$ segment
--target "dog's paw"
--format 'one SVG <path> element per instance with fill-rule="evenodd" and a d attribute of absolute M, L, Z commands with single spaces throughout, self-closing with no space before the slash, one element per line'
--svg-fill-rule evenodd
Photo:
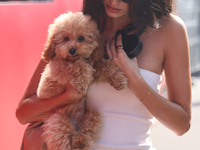
<path fill-rule="evenodd" d="M 126 84 L 112 83 L 113 82 L 110 83 L 112 87 L 113 86 L 116 90 L 121 90 L 126 88 L 128 86 Z"/>
<path fill-rule="evenodd" d="M 121 90 L 126 88 L 128 83 L 127 80 L 127 79 L 124 75 L 120 75 L 118 74 L 117 76 L 113 77 L 109 80 L 111 86 L 112 86 L 117 90 Z"/>
<path fill-rule="evenodd" d="M 85 94 L 87 93 L 88 89 L 89 86 L 92 81 L 93 81 L 94 77 L 92 76 L 86 77 L 82 76 L 78 76 L 80 77 L 74 78 L 70 81 L 70 83 L 75 90 L 80 94 L 86 95 Z"/>
<path fill-rule="evenodd" d="M 88 148 L 91 142 L 91 137 L 88 135 L 78 135 L 73 137 L 72 138 L 72 142 L 71 146 L 72 146 L 74 150 L 78 149 L 81 150 L 88 149 L 87 146 Z"/>

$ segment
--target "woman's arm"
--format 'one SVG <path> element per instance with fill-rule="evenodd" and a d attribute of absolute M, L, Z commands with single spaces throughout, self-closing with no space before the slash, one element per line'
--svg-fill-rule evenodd
<path fill-rule="evenodd" d="M 178 17 L 174 16 L 170 16 L 167 24 L 166 22 L 166 28 L 164 28 L 165 40 L 166 41 L 164 47 L 165 47 L 164 51 L 165 57 L 164 64 L 164 68 L 166 80 L 167 90 L 168 95 L 167 97 L 169 101 L 166 101 L 166 103 L 170 103 L 171 108 L 167 108 L 167 104 L 163 109 L 166 114 L 164 116 L 156 117 L 160 120 L 162 120 L 162 123 L 170 129 L 171 129 L 179 135 L 181 135 L 187 131 L 190 127 L 191 121 L 191 80 L 190 65 L 189 52 L 189 48 L 186 29 L 184 24 L 182 20 Z M 148 105 L 146 101 L 146 106 Z"/>
<path fill-rule="evenodd" d="M 128 59 L 124 51 L 119 48 L 117 53 L 112 43 L 110 49 L 113 59 L 121 70 L 123 71 L 129 82 L 129 87 L 136 95 L 140 100 L 144 100 L 143 103 L 146 107 L 160 122 L 173 131 L 178 135 L 182 135 L 189 130 L 191 122 L 191 84 L 190 73 L 189 56 L 189 52 L 187 36 L 185 27 L 182 21 L 181 21 L 175 17 L 172 17 L 165 21 L 164 25 L 162 32 L 162 37 L 165 41 L 163 47 L 163 52 L 165 57 L 163 61 L 165 74 L 166 76 L 166 81 L 168 97 L 167 99 L 161 96 L 148 86 L 148 85 L 141 76 L 139 72 L 136 57 L 132 61 Z M 121 40 L 118 39 L 118 45 L 121 45 Z M 149 92 L 150 90 L 150 94 L 146 94 Z M 106 47 L 109 49 L 109 46 Z"/>
<path fill-rule="evenodd" d="M 68 84 L 67 87 L 67 91 L 62 94 L 50 99 L 41 99 L 37 97 L 36 93 L 38 85 L 40 80 L 41 74 L 43 71 L 46 64 L 45 62 L 41 60 L 38 65 L 33 75 L 25 92 L 20 102 L 16 111 L 16 116 L 18 119 L 20 123 L 25 124 L 31 122 L 41 121 L 45 118 L 52 114 L 55 110 L 55 108 L 61 107 L 72 103 L 78 99 L 79 99 L 83 96 L 82 95 L 77 94 L 73 88 Z"/>

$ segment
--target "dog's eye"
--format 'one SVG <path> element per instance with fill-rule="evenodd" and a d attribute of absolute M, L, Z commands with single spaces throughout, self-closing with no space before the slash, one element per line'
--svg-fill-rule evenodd
<path fill-rule="evenodd" d="M 67 37 L 64 38 L 65 41 L 69 41 L 69 38 Z"/>
<path fill-rule="evenodd" d="M 85 39 L 83 36 L 81 36 L 77 39 L 81 42 Z"/>

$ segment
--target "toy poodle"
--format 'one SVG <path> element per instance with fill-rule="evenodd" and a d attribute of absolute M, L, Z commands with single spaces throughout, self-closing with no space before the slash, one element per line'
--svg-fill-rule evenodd
<path fill-rule="evenodd" d="M 63 108 L 57 109 L 56 112 L 44 120 L 43 127 L 44 131 L 42 136 L 49 150 L 90 150 L 94 144 L 98 139 L 98 134 L 100 130 L 102 122 L 101 121 L 101 114 L 87 103 L 87 89 L 92 82 L 98 82 L 103 81 L 108 82 L 118 90 L 123 89 L 127 84 L 127 80 L 116 66 L 111 61 L 102 59 L 105 54 L 104 45 L 102 42 L 100 34 L 96 23 L 89 15 L 85 15 L 81 12 L 72 13 L 72 11 L 61 15 L 53 21 L 55 22 L 49 26 L 47 42 L 46 43 L 45 48 L 42 54 L 42 59 L 48 63 L 43 71 L 37 91 L 37 96 L 43 99 L 48 99 L 65 92 L 67 83 L 70 83 L 73 88 L 79 93 L 84 95 L 81 99 Z M 113 72 L 108 74 L 110 65 L 112 66 Z"/>

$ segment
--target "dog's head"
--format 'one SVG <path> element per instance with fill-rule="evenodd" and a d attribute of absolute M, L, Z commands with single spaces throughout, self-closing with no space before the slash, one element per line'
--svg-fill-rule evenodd
<path fill-rule="evenodd" d="M 104 52 L 104 48 L 101 40 L 99 31 L 95 22 L 95 21 L 91 20 L 91 17 L 87 15 L 83 15 L 83 13 L 81 12 L 71 13 L 73 12 L 69 12 L 61 15 L 57 18 L 55 19 L 54 23 L 49 26 L 48 34 L 48 38 L 46 43 L 45 48 L 42 54 L 42 59 L 47 62 L 51 61 L 55 56 L 62 59 L 71 60 L 75 60 L 81 57 L 87 59 L 89 58 L 90 61 L 96 61 L 100 60 L 103 56 Z"/>

